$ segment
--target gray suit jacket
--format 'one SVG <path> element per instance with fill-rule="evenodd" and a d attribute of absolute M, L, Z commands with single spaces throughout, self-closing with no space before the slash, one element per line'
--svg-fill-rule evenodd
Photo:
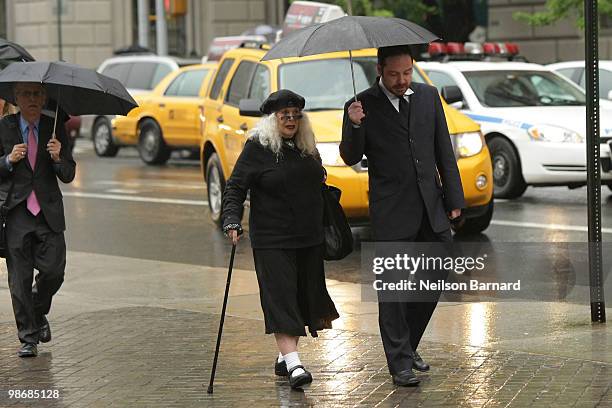
<path fill-rule="evenodd" d="M 60 155 L 61 159 L 60 163 L 54 163 L 46 149 L 46 146 L 52 135 L 53 119 L 43 115 L 40 120 L 37 160 L 34 170 L 26 158 L 13 165 L 13 170 L 9 171 L 6 164 L 6 156 L 11 153 L 14 145 L 23 143 L 21 132 L 19 128 L 19 119 L 18 114 L 5 116 L 0 122 L 0 205 L 5 204 L 10 210 L 28 198 L 31 191 L 35 191 L 43 214 L 50 228 L 57 233 L 65 230 L 65 222 L 62 195 L 57 180 L 58 179 L 65 183 L 69 183 L 74 179 L 76 164 L 72 156 L 68 138 L 65 133 L 63 123 L 59 123 L 55 134 L 62 145 Z M 12 194 L 8 198 L 8 193 L 12 183 L 14 183 Z"/>
<path fill-rule="evenodd" d="M 363 106 L 366 117 L 360 128 L 355 128 L 348 117 L 347 109 L 354 100 L 346 102 L 340 153 L 347 166 L 359 163 L 364 153 L 368 160 L 370 215 L 374 236 L 378 240 L 391 240 L 404 238 L 414 235 L 418 230 L 424 215 L 428 216 L 432 228 L 436 233 L 450 228 L 447 211 L 465 206 L 462 185 L 440 98 L 436 87 L 412 82 L 411 89 L 415 92 L 410 97 L 410 107 L 409 120 L 396 110 L 379 86 L 378 79 L 374 85 L 356 96 Z"/>

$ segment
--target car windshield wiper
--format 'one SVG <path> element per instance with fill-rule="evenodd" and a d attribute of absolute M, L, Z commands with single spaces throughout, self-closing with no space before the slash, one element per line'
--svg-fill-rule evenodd
<path fill-rule="evenodd" d="M 532 98 L 514 95 L 504 91 L 497 89 L 489 91 L 489 92 L 497 97 L 504 98 L 524 104 L 526 106 L 535 106 L 539 104 L 539 100 Z"/>
<path fill-rule="evenodd" d="M 571 100 L 560 98 L 556 98 L 545 96 L 546 97 L 550 98 L 552 102 L 550 105 L 555 104 L 553 105 L 568 106 L 584 106 L 586 102 L 582 102 L 575 100 Z"/>

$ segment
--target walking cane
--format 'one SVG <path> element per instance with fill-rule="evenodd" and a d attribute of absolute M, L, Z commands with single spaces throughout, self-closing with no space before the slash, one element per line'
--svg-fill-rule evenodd
<path fill-rule="evenodd" d="M 210 382 L 207 391 L 208 395 L 213 393 L 213 386 L 217 363 L 222 333 L 226 309 L 229 291 L 232 272 L 234 259 L 236 248 L 236 244 L 233 244 L 231 254 L 229 266 L 224 297 L 220 321 L 213 364 L 211 372 Z"/>

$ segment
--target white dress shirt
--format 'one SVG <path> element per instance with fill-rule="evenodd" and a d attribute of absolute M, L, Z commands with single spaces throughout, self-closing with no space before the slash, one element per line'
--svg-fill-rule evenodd
<path fill-rule="evenodd" d="M 384 94 L 388 97 L 389 100 L 398 112 L 399 112 L 399 97 L 394 94 L 387 89 L 383 83 L 382 78 L 383 77 L 379 78 L 379 85 Z M 409 96 L 415 92 L 411 89 L 409 87 L 403 96 L 403 98 L 407 101 L 405 102 L 409 102 Z"/>

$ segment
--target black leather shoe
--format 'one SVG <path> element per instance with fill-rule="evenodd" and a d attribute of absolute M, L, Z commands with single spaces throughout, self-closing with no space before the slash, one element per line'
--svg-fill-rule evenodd
<path fill-rule="evenodd" d="M 423 360 L 419 354 L 415 351 L 413 357 L 413 368 L 419 371 L 424 372 L 429 370 L 430 368 L 429 364 L 423 361 Z"/>
<path fill-rule="evenodd" d="M 36 357 L 38 353 L 36 344 L 30 343 L 23 343 L 17 353 L 19 357 L 23 358 L 30 357 Z"/>
<path fill-rule="evenodd" d="M 286 363 L 283 359 L 283 361 L 279 363 L 277 358 L 275 361 L 274 369 L 275 375 L 280 376 L 288 376 L 288 372 Z"/>
<path fill-rule="evenodd" d="M 421 382 L 416 376 L 411 369 L 409 369 L 400 372 L 392 376 L 393 382 L 395 385 L 402 386 L 416 386 Z"/>
<path fill-rule="evenodd" d="M 43 343 L 48 343 L 51 339 L 51 332 L 49 323 L 46 318 L 46 317 L 43 316 L 42 321 L 43 321 L 43 325 L 39 328 L 39 341 Z"/>
<path fill-rule="evenodd" d="M 292 389 L 296 389 L 308 384 L 312 383 L 313 379 L 311 373 L 306 370 L 302 365 L 299 365 L 294 367 L 288 371 L 289 378 L 289 382 Z M 299 368 L 304 369 L 304 373 L 294 376 L 293 377 L 292 372 Z"/>

